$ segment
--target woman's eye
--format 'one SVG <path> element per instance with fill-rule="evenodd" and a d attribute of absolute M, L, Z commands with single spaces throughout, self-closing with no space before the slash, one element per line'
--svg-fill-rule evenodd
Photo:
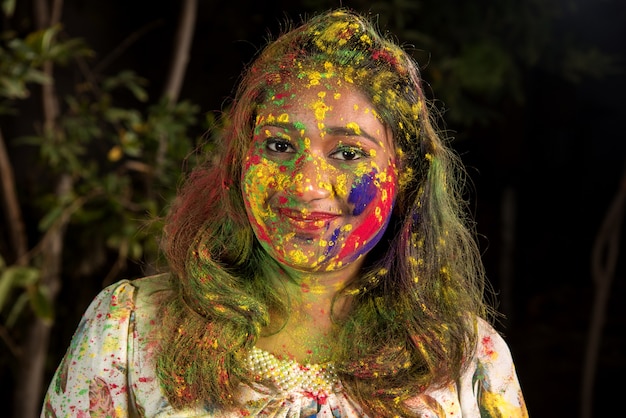
<path fill-rule="evenodd" d="M 366 155 L 362 150 L 355 148 L 345 148 L 337 151 L 332 154 L 331 153 L 331 157 L 336 159 L 348 161 L 358 160 Z"/>
<path fill-rule="evenodd" d="M 292 153 L 296 151 L 291 144 L 287 140 L 275 139 L 268 139 L 266 142 L 266 147 L 269 151 L 280 153 Z"/>

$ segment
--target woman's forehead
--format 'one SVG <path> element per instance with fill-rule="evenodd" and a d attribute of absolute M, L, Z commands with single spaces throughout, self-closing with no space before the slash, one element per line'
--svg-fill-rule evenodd
<path fill-rule="evenodd" d="M 258 129 L 264 126 L 282 127 L 286 129 L 295 129 L 307 135 L 319 132 L 323 136 L 329 133 L 343 133 L 343 135 L 356 135 L 373 138 L 381 146 L 386 148 L 393 147 L 394 143 L 393 136 L 390 130 L 380 117 L 372 102 L 358 89 L 351 85 L 323 84 L 311 85 L 300 80 L 282 87 L 268 95 L 267 100 L 259 106 L 255 123 Z"/>
<path fill-rule="evenodd" d="M 339 114 L 356 116 L 361 115 L 373 116 L 382 122 L 374 105 L 368 97 L 356 86 L 344 83 L 328 82 L 312 84 L 306 81 L 296 79 L 291 82 L 284 83 L 271 89 L 267 94 L 265 100 L 258 105 L 257 114 L 278 111 L 292 113 L 314 111 L 317 119 Z"/>

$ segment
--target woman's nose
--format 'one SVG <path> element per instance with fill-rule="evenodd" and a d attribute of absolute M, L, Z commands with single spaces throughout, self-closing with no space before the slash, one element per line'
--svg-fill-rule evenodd
<path fill-rule="evenodd" d="M 324 158 L 307 153 L 300 158 L 296 165 L 296 170 L 294 174 L 294 194 L 299 198 L 305 202 L 322 199 L 329 197 L 332 192 L 332 186 L 330 180 L 332 173 L 329 172 L 330 166 L 325 162 Z"/>

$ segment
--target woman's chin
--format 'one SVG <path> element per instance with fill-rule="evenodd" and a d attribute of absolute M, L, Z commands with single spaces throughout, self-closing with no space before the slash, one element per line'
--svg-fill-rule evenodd
<path fill-rule="evenodd" d="M 315 256 L 311 256 L 304 258 L 296 256 L 296 257 L 288 255 L 287 256 L 283 255 L 276 257 L 277 261 L 288 269 L 305 273 L 327 273 L 344 269 L 345 268 L 352 264 L 353 260 L 339 260 L 335 258 L 331 258 L 322 254 Z"/>

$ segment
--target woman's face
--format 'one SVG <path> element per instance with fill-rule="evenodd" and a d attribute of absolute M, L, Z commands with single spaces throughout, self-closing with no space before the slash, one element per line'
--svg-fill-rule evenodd
<path fill-rule="evenodd" d="M 312 85 L 299 80 L 276 90 L 258 109 L 253 140 L 245 159 L 242 175 L 242 191 L 249 220 L 258 239 L 271 256 L 289 267 L 303 271 L 330 271 L 340 269 L 362 258 L 380 239 L 387 225 L 395 199 L 397 178 L 394 148 L 390 130 L 382 123 L 370 101 L 353 87 Z"/>

